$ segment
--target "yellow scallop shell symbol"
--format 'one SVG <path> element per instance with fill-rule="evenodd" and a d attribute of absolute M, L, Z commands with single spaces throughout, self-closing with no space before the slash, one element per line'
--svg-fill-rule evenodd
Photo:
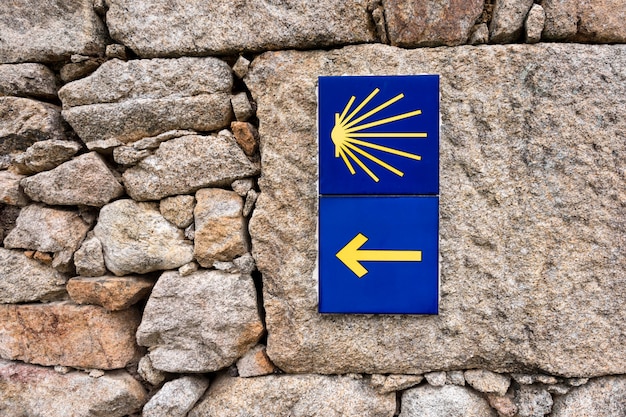
<path fill-rule="evenodd" d="M 420 115 L 422 110 L 417 110 L 362 124 L 358 124 L 405 97 L 403 93 L 398 95 L 369 111 L 359 116 L 359 112 L 381 91 L 377 87 L 352 111 L 350 110 L 356 99 L 355 95 L 351 97 L 342 112 L 335 114 L 335 124 L 331 132 L 331 139 L 335 147 L 335 157 L 341 157 L 346 166 L 353 176 L 356 172 L 350 160 L 354 162 L 376 182 L 380 179 L 374 174 L 356 154 L 360 155 L 401 177 L 405 174 L 362 148 L 367 148 L 415 160 L 421 160 L 421 156 L 362 140 L 357 138 L 427 138 L 427 133 L 388 133 L 367 133 L 361 131 L 374 127 L 390 123 L 399 120 Z"/>

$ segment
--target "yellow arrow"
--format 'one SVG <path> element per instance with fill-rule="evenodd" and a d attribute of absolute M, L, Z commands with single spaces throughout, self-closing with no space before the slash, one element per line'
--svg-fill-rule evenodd
<path fill-rule="evenodd" d="M 342 248 L 336 255 L 338 259 L 342 261 L 359 279 L 369 272 L 361 264 L 361 262 L 372 261 L 386 262 L 393 261 L 418 262 L 422 260 L 422 252 L 411 250 L 361 250 L 360 248 L 367 242 L 368 238 L 359 232 L 355 237 Z"/>

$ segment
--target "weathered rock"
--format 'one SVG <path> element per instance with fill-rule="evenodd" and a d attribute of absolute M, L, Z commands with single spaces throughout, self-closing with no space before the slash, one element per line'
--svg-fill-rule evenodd
<path fill-rule="evenodd" d="M 113 149 L 113 157 L 116 163 L 128 166 L 137 164 L 138 162 L 152 154 L 149 150 L 137 150 L 130 146 L 121 146 Z"/>
<path fill-rule="evenodd" d="M 116 311 L 126 309 L 143 299 L 147 297 L 153 285 L 153 281 L 147 278 L 139 276 L 126 276 L 122 277 L 106 276 L 99 277 L 78 277 L 70 279 L 67 283 L 67 291 L 71 299 L 78 304 L 92 304 L 101 306 L 110 311 Z"/>
<path fill-rule="evenodd" d="M 152 385 L 159 385 L 164 381 L 166 376 L 164 372 L 156 369 L 153 366 L 149 356 L 147 355 L 141 358 L 138 363 L 138 372 L 141 377 L 147 382 Z"/>
<path fill-rule="evenodd" d="M 0 62 L 6 63 L 32 61 L 43 62 L 59 61 L 67 58 L 72 54 L 78 53 L 88 55 L 95 55 L 104 52 L 105 27 L 94 11 L 92 0 L 56 0 L 37 3 L 35 8 L 30 0 L 17 0 L 9 2 L 1 2 L 0 7 Z"/>
<path fill-rule="evenodd" d="M 76 273 L 81 276 L 90 277 L 94 277 L 103 276 L 106 272 L 106 270 L 101 242 L 96 238 L 88 235 L 78 250 L 74 254 L 74 262 L 76 269 Z"/>
<path fill-rule="evenodd" d="M 193 247 L 191 242 L 185 240 L 183 232 L 166 220 L 160 213 L 156 203 L 140 203 L 127 199 L 122 199 L 104 206 L 101 210 L 98 222 L 94 229 L 94 234 L 100 241 L 103 248 L 105 263 L 108 269 L 116 275 L 124 275 L 132 273 L 137 273 L 141 274 L 153 271 L 177 268 L 193 260 Z"/>
<path fill-rule="evenodd" d="M 199 266 L 197 262 L 190 262 L 178 268 L 179 275 L 182 277 L 187 276 L 195 272 L 199 269 Z"/>
<path fill-rule="evenodd" d="M 490 39 L 492 43 L 502 43 L 513 42 L 519 39 L 522 33 L 523 26 L 527 16 L 533 4 L 533 0 L 496 0 L 490 27 Z"/>
<path fill-rule="evenodd" d="M 297 48 L 306 48 L 374 41 L 366 8 L 367 2 L 362 0 L 347 0 L 339 3 L 326 1 L 313 3 L 296 1 L 270 2 L 255 0 L 234 4 L 229 0 L 220 0 L 208 2 L 196 0 L 177 5 L 162 0 L 136 1 L 131 2 L 114 0 L 108 2 L 107 23 L 113 38 L 143 57 L 194 55 L 224 55 L 250 51 Z M 166 19 L 154 21 L 153 16 L 166 16 Z"/>
<path fill-rule="evenodd" d="M 17 251 L 0 248 L 0 303 L 17 303 L 33 301 L 53 299 L 64 293 L 67 277 L 54 269 L 39 262 L 28 258 L 21 251 Z"/>
<path fill-rule="evenodd" d="M 250 61 L 244 57 L 243 56 L 239 56 L 232 68 L 234 73 L 238 78 L 243 79 L 247 74 L 249 69 L 250 63 Z"/>
<path fill-rule="evenodd" d="M 370 383 L 375 390 L 380 394 L 386 394 L 407 389 L 419 384 L 425 378 L 420 375 L 390 375 L 386 376 L 384 375 L 376 374 L 371 377 Z"/>
<path fill-rule="evenodd" d="M 1 230 L 0 236 L 4 241 L 4 236 L 8 235 L 15 226 L 16 219 L 18 218 L 20 211 L 19 207 L 0 204 L 0 232 Z"/>
<path fill-rule="evenodd" d="M 29 198 L 24 193 L 20 186 L 20 181 L 25 177 L 22 175 L 16 174 L 10 171 L 0 171 L 0 203 L 22 207 L 28 204 Z"/>
<path fill-rule="evenodd" d="M 194 192 L 200 188 L 229 185 L 235 179 L 256 175 L 259 171 L 259 167 L 249 161 L 230 133 L 224 131 L 217 135 L 203 136 L 184 136 L 162 143 L 154 155 L 142 160 L 138 165 L 127 170 L 123 175 L 125 185 L 130 196 L 136 200 L 156 200 L 167 196 Z"/>
<path fill-rule="evenodd" d="M 14 161 L 14 165 L 19 173 L 26 174 L 32 174 L 52 169 L 69 160 L 82 148 L 80 144 L 72 141 L 58 140 L 44 140 L 35 143 L 24 152 L 15 156 Z"/>
<path fill-rule="evenodd" d="M 169 221 L 178 227 L 184 229 L 192 223 L 194 219 L 194 212 L 195 200 L 194 196 L 186 195 L 181 195 L 177 196 L 169 197 L 160 201 L 159 209 L 162 215 Z"/>
<path fill-rule="evenodd" d="M 515 395 L 514 402 L 518 409 L 516 417 L 542 417 L 551 412 L 553 401 L 549 392 L 545 389 L 539 386 L 529 385 L 522 385 L 519 390 L 516 391 Z"/>
<path fill-rule="evenodd" d="M 7 417 L 20 416 L 73 417 L 93 417 L 97 416 L 122 417 L 140 411 L 147 398 L 146 393 L 141 384 L 125 371 L 109 372 L 99 378 L 92 378 L 83 372 L 75 371 L 62 374 L 51 369 L 38 366 L 0 360 L 0 414 Z"/>
<path fill-rule="evenodd" d="M 67 83 L 86 77 L 92 73 L 102 64 L 103 60 L 99 59 L 89 59 L 89 58 L 83 61 L 70 63 L 63 66 L 60 71 L 60 77 L 63 82 Z"/>
<path fill-rule="evenodd" d="M 622 416 L 626 407 L 626 377 L 622 376 L 617 376 L 613 377 L 605 377 L 594 379 L 584 386 L 572 390 L 568 395 L 555 398 L 551 416 L 556 417 L 583 417 L 587 416 L 602 417 Z"/>
<path fill-rule="evenodd" d="M 244 217 L 245 217 L 249 216 L 253 209 L 258 198 L 259 194 L 259 193 L 252 189 L 253 190 L 250 190 L 246 196 L 246 198 L 242 213 Z"/>
<path fill-rule="evenodd" d="M 254 378 L 234 378 L 220 375 L 212 384 L 204 398 L 190 413 L 188 417 L 232 417 L 245 415 L 252 417 L 272 416 L 277 417 L 299 416 L 324 417 L 356 416 L 369 417 L 393 417 L 396 407 L 395 394 L 378 395 L 364 380 L 355 380 L 346 376 L 294 375 L 272 375 Z"/>
<path fill-rule="evenodd" d="M 89 230 L 90 224 L 84 221 L 78 212 L 47 207 L 39 204 L 32 204 L 22 209 L 16 221 L 16 227 L 5 237 L 4 244 L 5 248 L 17 248 L 37 250 L 43 252 L 52 252 L 61 259 L 63 264 L 70 262 L 73 254 L 78 248 Z"/>
<path fill-rule="evenodd" d="M 235 121 L 231 123 L 231 129 L 236 140 L 239 145 L 243 150 L 246 155 L 251 156 L 257 152 L 258 148 L 258 131 L 251 123 Z"/>
<path fill-rule="evenodd" d="M 443 1 L 383 0 L 387 27 L 387 33 L 392 45 L 404 47 L 429 46 L 445 45 L 452 46 L 464 44 L 468 39 L 470 31 L 483 9 L 483 0 L 447 0 Z"/>
<path fill-rule="evenodd" d="M 623 22 L 626 18 L 626 4 L 620 0 L 596 0 L 589 2 L 582 2 L 575 0 L 544 0 L 541 4 L 546 12 L 546 19 L 543 37 L 548 40 L 569 40 L 591 42 L 626 42 L 626 26 Z"/>
<path fill-rule="evenodd" d="M 484 23 L 482 23 L 474 26 L 470 33 L 469 38 L 467 43 L 473 45 L 484 44 L 488 43 L 489 39 L 489 31 L 488 26 Z"/>
<path fill-rule="evenodd" d="M 65 302 L 55 302 L 44 304 L 0 305 L 0 357 L 8 359 L 49 366 L 58 365 L 82 368 L 111 369 L 123 368 L 133 360 L 139 358 L 139 350 L 135 343 L 134 334 L 140 320 L 140 314 L 137 310 L 131 309 L 118 312 L 108 312 L 101 307 L 91 306 L 79 306 Z"/>
<path fill-rule="evenodd" d="M 106 139 L 116 139 L 123 143 L 128 143 L 176 129 L 190 129 L 198 131 L 213 131 L 229 125 L 231 118 L 230 91 L 233 83 L 231 69 L 226 63 L 215 58 L 188 58 L 121 61 L 116 59 L 105 62 L 98 70 L 88 77 L 68 84 L 59 90 L 59 96 L 63 102 L 63 116 L 85 142 Z"/>
<path fill-rule="evenodd" d="M 434 372 L 426 373 L 424 376 L 428 383 L 432 386 L 440 387 L 445 385 L 446 381 L 446 373 L 442 371 L 438 371 L 440 372 Z"/>
<path fill-rule="evenodd" d="M 187 136 L 197 134 L 197 132 L 189 130 L 172 130 L 153 137 L 144 138 L 132 143 L 130 146 L 139 151 L 144 150 L 153 150 L 158 148 L 162 142 L 175 138 L 183 136 Z"/>
<path fill-rule="evenodd" d="M 251 274 L 256 269 L 256 265 L 251 253 L 247 253 L 235 259 L 234 258 L 233 262 L 238 269 L 243 273 Z"/>
<path fill-rule="evenodd" d="M 626 129 L 626 45 L 538 44 L 405 50 L 381 45 L 348 46 L 340 50 L 268 53 L 256 58 L 245 81 L 258 105 L 263 175 L 259 180 L 261 191 L 250 224 L 253 254 L 263 278 L 264 302 L 268 332 L 267 353 L 275 365 L 288 372 L 345 373 L 423 373 L 435 370 L 485 368 L 501 373 L 537 370 L 561 376 L 587 376 L 626 373 L 626 351 L 620 347 L 626 333 L 625 287 L 621 284 L 626 262 L 622 247 L 616 247 L 626 233 L 623 222 L 623 179 L 618 168 L 626 151 L 626 142 L 620 139 Z M 440 212 L 441 297 L 438 317 L 338 315 L 319 315 L 317 301 L 317 166 L 316 91 L 318 75 L 410 74 L 441 73 Z"/>
<path fill-rule="evenodd" d="M 42 64 L 28 63 L 22 64 L 6 64 L 0 65 L 0 96 L 7 96 L 30 97 L 49 99 L 55 99 L 57 96 L 57 82 L 54 73 L 48 68 Z"/>
<path fill-rule="evenodd" d="M 57 106 L 25 98 L 11 97 L 0 97 L 0 155 L 15 153 L 25 150 L 35 142 L 47 139 L 64 139 L 65 135 L 60 110 Z"/>
<path fill-rule="evenodd" d="M 510 396 L 501 396 L 494 394 L 487 394 L 487 398 L 491 407 L 495 409 L 498 413 L 498 417 L 515 417 L 518 411 L 518 408 L 513 400 Z"/>
<path fill-rule="evenodd" d="M 429 417 L 452 416 L 475 417 L 496 417 L 496 413 L 492 410 L 486 400 L 479 395 L 467 388 L 453 385 L 447 385 L 440 387 L 434 387 L 430 385 L 424 385 L 419 387 L 410 389 L 402 393 L 400 417 L 409 417 L 414 416 Z"/>
<path fill-rule="evenodd" d="M 243 197 L 247 195 L 248 191 L 254 187 L 254 180 L 251 178 L 245 178 L 243 179 L 239 179 L 232 182 L 231 187 L 236 193 Z"/>
<path fill-rule="evenodd" d="M 485 370 L 469 370 L 464 373 L 465 381 L 476 390 L 485 393 L 494 393 L 503 396 L 508 390 L 510 383 L 510 377 Z"/>
<path fill-rule="evenodd" d="M 235 192 L 216 188 L 199 190 L 196 194 L 197 203 L 194 210 L 195 227 L 194 254 L 200 265 L 204 267 L 210 267 L 217 261 L 229 261 L 241 255 L 245 254 L 248 250 L 245 222 L 242 212 L 243 206 L 242 198 Z"/>
<path fill-rule="evenodd" d="M 277 369 L 267 356 L 266 351 L 266 347 L 263 345 L 257 345 L 238 360 L 236 364 L 239 376 L 242 377 L 253 377 L 271 374 L 277 371 Z"/>
<path fill-rule="evenodd" d="M 525 26 L 525 38 L 527 43 L 536 43 L 541 40 L 541 36 L 545 23 L 546 17 L 545 12 L 541 6 L 537 4 L 533 4 L 532 8 L 530 10 L 526 19 Z"/>
<path fill-rule="evenodd" d="M 142 410 L 142 417 L 186 417 L 189 412 L 209 386 L 209 381 L 201 376 L 186 376 L 167 382 L 148 402 Z"/>
<path fill-rule="evenodd" d="M 124 189 L 117 180 L 100 155 L 95 152 L 91 152 L 77 157 L 49 171 L 42 172 L 24 179 L 20 182 L 26 193 L 31 199 L 51 205 L 81 205 L 101 207 L 111 200 L 124 194 Z"/>
<path fill-rule="evenodd" d="M 465 380 L 463 371 L 448 371 L 446 374 L 446 384 L 450 384 L 454 385 L 465 386 Z"/>
<path fill-rule="evenodd" d="M 242 92 L 235 95 L 231 98 L 231 102 L 234 114 L 237 121 L 245 121 L 250 119 L 254 114 L 254 110 L 248 98 L 246 93 Z"/>
<path fill-rule="evenodd" d="M 105 53 L 106 57 L 111 59 L 115 58 L 123 60 L 127 60 L 127 53 L 126 48 L 124 45 L 118 44 L 111 44 L 106 46 L 106 48 Z"/>
<path fill-rule="evenodd" d="M 139 344 L 150 348 L 150 358 L 154 367 L 167 372 L 212 372 L 226 367 L 232 364 L 247 351 L 255 345 L 263 332 L 263 326 L 258 315 L 255 288 L 252 280 L 249 276 L 213 271 L 201 270 L 183 278 L 176 272 L 169 271 L 163 273 L 157 282 L 146 305 L 142 321 L 137 333 L 137 340 Z"/>

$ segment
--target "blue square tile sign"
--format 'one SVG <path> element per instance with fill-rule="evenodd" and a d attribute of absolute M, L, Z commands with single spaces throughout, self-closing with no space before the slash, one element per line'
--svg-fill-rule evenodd
<path fill-rule="evenodd" d="M 439 75 L 409 75 L 403 76 L 319 76 L 318 105 L 320 195 L 366 194 L 379 195 L 435 195 L 439 193 Z"/>
<path fill-rule="evenodd" d="M 438 196 L 412 196 L 380 197 L 370 196 L 321 196 L 319 200 L 319 313 L 437 314 L 439 294 L 438 274 Z"/>

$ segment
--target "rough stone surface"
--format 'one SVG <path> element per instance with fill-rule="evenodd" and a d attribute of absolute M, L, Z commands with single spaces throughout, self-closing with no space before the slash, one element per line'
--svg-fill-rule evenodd
<path fill-rule="evenodd" d="M 108 2 L 107 23 L 113 38 L 143 57 L 194 55 L 224 55 L 250 51 L 298 48 L 307 48 L 374 41 L 374 36 L 369 23 L 369 17 L 366 9 L 367 0 L 348 0 L 337 3 L 327 1 L 311 3 L 291 0 L 278 2 L 269 2 L 261 0 L 234 3 L 229 0 L 206 1 L 196 0 L 174 5 L 166 0 L 130 1 L 113 0 Z M 165 17 L 155 21 L 152 16 Z"/>
<path fill-rule="evenodd" d="M 35 143 L 24 152 L 17 155 L 14 159 L 14 165 L 19 173 L 26 174 L 32 174 L 52 169 L 71 159 L 82 147 L 79 143 L 71 141 L 59 140 L 44 140 Z"/>
<path fill-rule="evenodd" d="M 34 4 L 28 0 L 15 0 L 0 3 L 0 62 L 6 63 L 32 61 L 47 62 L 59 61 L 68 58 L 73 54 L 95 55 L 104 52 L 105 27 L 93 10 L 93 0 L 53 0 Z"/>
<path fill-rule="evenodd" d="M 626 26 L 624 22 L 626 18 L 626 4 L 621 0 L 598 0 L 583 2 L 576 0 L 543 0 L 542 5 L 546 14 L 546 20 L 543 37 L 548 40 L 562 40 L 594 42 L 626 42 Z"/>
<path fill-rule="evenodd" d="M 209 386 L 209 382 L 206 378 L 199 376 L 185 376 L 168 382 L 147 402 L 142 411 L 142 417 L 186 417 L 189 412 Z"/>
<path fill-rule="evenodd" d="M 94 277 L 103 276 L 106 272 L 102 247 L 100 240 L 92 236 L 88 235 L 78 250 L 74 254 L 74 262 L 76 269 L 76 273 L 81 276 L 90 277 Z"/>
<path fill-rule="evenodd" d="M 10 154 L 25 150 L 35 142 L 47 139 L 65 139 L 65 134 L 60 110 L 58 106 L 25 98 L 11 97 L 0 97 L 0 155 Z"/>
<path fill-rule="evenodd" d="M 518 409 L 517 417 L 542 417 L 551 412 L 553 401 L 549 392 L 545 389 L 539 386 L 532 385 L 528 386 L 523 384 L 515 394 L 514 402 Z"/>
<path fill-rule="evenodd" d="M 225 62 L 215 58 L 187 58 L 121 61 L 116 59 L 108 61 L 89 77 L 68 84 L 59 90 L 59 96 L 63 102 L 63 116 L 85 142 L 106 139 L 116 139 L 123 143 L 128 143 L 176 129 L 190 129 L 198 131 L 213 131 L 229 125 L 231 118 L 230 91 L 233 83 L 231 69 Z"/>
<path fill-rule="evenodd" d="M 49 366 L 58 365 L 82 368 L 111 369 L 122 368 L 139 356 L 139 350 L 135 343 L 135 332 L 140 320 L 140 313 L 133 309 L 117 312 L 108 312 L 101 307 L 91 306 L 79 306 L 65 302 L 55 302 L 46 304 L 0 305 L 0 357 L 8 359 Z"/>
<path fill-rule="evenodd" d="M 127 166 L 134 165 L 143 159 L 153 154 L 147 150 L 137 150 L 130 146 L 121 146 L 113 149 L 113 157 L 116 163 Z"/>
<path fill-rule="evenodd" d="M 19 207 L 0 204 L 0 236 L 4 240 L 4 236 L 8 235 L 15 226 L 16 220 L 21 210 Z"/>
<path fill-rule="evenodd" d="M 54 269 L 39 262 L 28 258 L 21 251 L 9 250 L 4 248 L 0 248 L 0 303 L 17 303 L 41 300 L 53 299 L 64 293 L 67 277 Z"/>
<path fill-rule="evenodd" d="M 620 45 L 537 44 L 443 49 L 420 49 L 405 51 L 382 45 L 349 46 L 335 51 L 265 53 L 256 59 L 245 81 L 258 105 L 263 175 L 259 180 L 261 191 L 250 225 L 253 254 L 263 278 L 264 302 L 268 332 L 268 355 L 279 368 L 289 372 L 343 373 L 421 373 L 443 369 L 487 368 L 498 373 L 534 371 L 572 377 L 626 373 L 626 322 L 624 273 L 626 268 L 623 242 L 623 206 L 626 199 L 623 190 L 622 156 L 626 151 L 623 133 L 626 129 L 626 46 Z M 441 73 L 440 220 L 441 294 L 439 316 L 326 316 L 317 313 L 316 233 L 317 175 L 316 83 L 318 75 Z"/>
<path fill-rule="evenodd" d="M 454 385 L 465 386 L 465 380 L 463 371 L 449 371 L 446 375 L 446 384 L 450 384 Z"/>
<path fill-rule="evenodd" d="M 464 373 L 465 381 L 471 386 L 478 391 L 486 393 L 494 393 L 502 396 L 502 395 L 506 394 L 510 384 L 510 377 L 508 376 L 495 373 L 485 370 L 469 370 Z"/>
<path fill-rule="evenodd" d="M 196 194 L 197 203 L 194 210 L 195 227 L 194 254 L 199 264 L 204 267 L 211 267 L 217 261 L 230 261 L 248 251 L 245 222 L 242 212 L 243 206 L 243 200 L 236 192 L 212 188 L 199 190 Z"/>
<path fill-rule="evenodd" d="M 145 277 L 137 276 L 126 276 L 122 277 L 106 276 L 99 277 L 78 277 L 70 279 L 67 283 L 67 291 L 71 299 L 78 304 L 92 304 L 101 306 L 110 311 L 116 311 L 126 309 L 143 299 L 147 297 L 153 285 L 153 281 Z"/>
<path fill-rule="evenodd" d="M 239 56 L 232 68 L 234 73 L 238 78 L 243 79 L 247 74 L 249 70 L 250 62 L 249 60 L 242 56 Z"/>
<path fill-rule="evenodd" d="M 245 217 L 249 216 L 253 209 L 255 205 L 259 195 L 259 193 L 254 190 L 251 190 L 247 193 L 245 202 L 242 213 L 244 217 Z"/>
<path fill-rule="evenodd" d="M 494 43 L 502 43 L 513 42 L 519 39 L 522 33 L 523 26 L 527 16 L 533 4 L 533 0 L 496 0 L 490 27 L 490 40 Z"/>
<path fill-rule="evenodd" d="M 52 170 L 43 172 L 24 179 L 21 183 L 26 193 L 31 199 L 51 205 L 83 205 L 101 207 L 111 200 L 124 194 L 124 189 L 107 166 L 102 157 L 95 152 L 91 152 L 77 157 L 60 165 Z"/>
<path fill-rule="evenodd" d="M 469 35 L 468 44 L 475 45 L 482 44 L 486 44 L 489 40 L 489 31 L 488 26 L 484 23 L 480 23 L 482 24 L 475 25 Z"/>
<path fill-rule="evenodd" d="M 254 180 L 251 178 L 243 178 L 245 179 L 241 179 L 233 181 L 231 185 L 232 189 L 238 194 L 243 197 L 247 196 L 248 191 L 254 187 Z"/>
<path fill-rule="evenodd" d="M 169 271 L 163 273 L 157 282 L 146 305 L 142 321 L 137 333 L 137 340 L 139 344 L 150 348 L 150 358 L 154 367 L 167 372 L 212 372 L 229 366 L 256 344 L 263 331 L 263 326 L 258 315 L 255 288 L 250 276 L 213 271 L 201 270 L 183 278 L 176 272 Z"/>
<path fill-rule="evenodd" d="M 20 186 L 20 182 L 25 176 L 8 171 L 0 171 L 0 203 L 22 207 L 28 204 L 29 200 L 28 198 L 24 193 Z"/>
<path fill-rule="evenodd" d="M 158 136 L 144 138 L 132 143 L 130 146 L 136 150 L 140 151 L 143 150 L 153 150 L 158 148 L 162 142 L 175 138 L 183 136 L 187 136 L 197 134 L 197 132 L 189 130 L 173 130 L 157 135 Z"/>
<path fill-rule="evenodd" d="M 258 131 L 251 123 L 235 121 L 231 123 L 231 129 L 236 140 L 239 145 L 243 150 L 246 155 L 251 156 L 257 152 L 258 148 Z"/>
<path fill-rule="evenodd" d="M 518 407 L 510 396 L 501 396 L 493 394 L 487 394 L 487 398 L 491 407 L 495 409 L 498 413 L 499 417 L 515 417 L 518 411 Z"/>
<path fill-rule="evenodd" d="M 483 0 L 446 0 L 442 1 L 436 0 L 421 1 L 405 0 L 382 0 L 387 24 L 387 32 L 392 45 L 404 47 L 429 46 L 447 45 L 452 46 L 464 44 L 468 39 L 470 31 L 483 9 Z"/>
<path fill-rule="evenodd" d="M 138 165 L 127 170 L 123 175 L 125 185 L 130 196 L 136 200 L 155 200 L 172 195 L 191 193 L 201 188 L 228 185 L 235 179 L 256 175 L 259 171 L 259 167 L 249 161 L 230 133 L 224 131 L 217 135 L 203 136 L 196 135 L 179 137 L 163 143 L 154 155 L 142 160 Z"/>
<path fill-rule="evenodd" d="M 189 417 L 234 417 L 238 416 L 261 417 L 267 416 L 282 417 L 305 417 L 332 417 L 351 416 L 374 417 L 393 417 L 396 407 L 395 394 L 378 395 L 364 380 L 355 380 L 346 376 L 290 375 L 270 376 L 253 378 L 233 378 L 226 376 L 219 376 L 212 384 L 202 401 L 189 413 Z"/>
<path fill-rule="evenodd" d="M 61 68 L 60 73 L 60 77 L 63 82 L 68 83 L 85 77 L 89 75 L 95 71 L 102 64 L 103 60 L 99 59 L 88 59 L 78 62 L 73 62 L 65 65 Z"/>
<path fill-rule="evenodd" d="M 269 359 L 266 353 L 266 347 L 263 345 L 257 345 L 238 360 L 236 364 L 239 376 L 242 377 L 253 377 L 271 374 L 277 371 L 277 369 Z"/>
<path fill-rule="evenodd" d="M 186 195 L 180 195 L 166 198 L 160 201 L 159 209 L 162 215 L 169 221 L 178 227 L 183 229 L 189 226 L 194 221 L 194 212 L 195 200 L 194 196 Z"/>
<path fill-rule="evenodd" d="M 42 64 L 28 63 L 22 64 L 6 64 L 0 65 L 0 96 L 7 96 L 30 97 L 49 99 L 55 99 L 57 95 L 57 82 L 54 73 L 48 68 Z"/>
<path fill-rule="evenodd" d="M 428 383 L 432 386 L 440 387 L 445 385 L 446 381 L 446 373 L 442 371 L 438 371 L 440 372 L 434 372 L 426 373 L 424 376 Z"/>
<path fill-rule="evenodd" d="M 182 230 L 178 229 L 164 218 L 160 213 L 156 203 L 138 203 L 132 200 L 125 199 L 116 201 L 105 206 L 101 210 L 98 222 L 94 229 L 94 235 L 101 241 L 107 268 L 117 276 L 133 273 L 141 274 L 153 271 L 177 268 L 193 260 L 193 247 L 190 241 L 186 241 Z"/>
<path fill-rule="evenodd" d="M 541 40 L 541 36 L 545 23 L 546 18 L 544 9 L 538 4 L 534 4 L 530 10 L 526 19 L 525 26 L 525 38 L 527 43 L 536 43 Z"/>
<path fill-rule="evenodd" d="M 496 417 L 496 413 L 492 410 L 486 400 L 479 395 L 467 388 L 453 385 L 447 385 L 440 387 L 435 387 L 428 385 L 424 385 L 419 387 L 410 389 L 402 393 L 401 404 L 401 412 L 399 417 L 410 417 L 414 416 L 427 417 L 453 416 L 474 417 Z"/>
<path fill-rule="evenodd" d="M 623 416 L 626 409 L 626 377 L 622 376 L 615 377 L 606 377 L 594 379 L 587 384 L 581 387 L 572 390 L 568 395 L 555 398 L 551 416 L 556 417 L 584 417 L 588 416 L 599 417 L 604 417 Z"/>
<path fill-rule="evenodd" d="M 245 121 L 250 119 L 254 114 L 254 110 L 245 92 L 243 92 L 235 95 L 231 98 L 231 102 L 235 117 L 239 121 Z"/>
<path fill-rule="evenodd" d="M 127 53 L 126 48 L 124 45 L 118 44 L 111 44 L 106 46 L 105 54 L 107 58 L 111 58 L 111 59 L 115 58 L 123 60 L 127 60 Z"/>
<path fill-rule="evenodd" d="M 381 394 L 385 394 L 407 389 L 419 384 L 425 378 L 420 375 L 390 375 L 386 376 L 384 375 L 376 374 L 371 377 L 370 383 L 377 392 Z"/>
<path fill-rule="evenodd" d="M 152 385 L 159 385 L 165 380 L 166 376 L 165 372 L 155 369 L 152 364 L 150 357 L 147 355 L 141 358 L 138 363 L 138 368 L 137 370 L 140 376 L 147 382 Z"/>
<path fill-rule="evenodd" d="M 146 393 L 141 384 L 125 371 L 109 372 L 99 378 L 92 378 L 83 372 L 75 371 L 62 374 L 51 369 L 38 366 L 0 360 L 0 414 L 7 417 L 35 416 L 58 417 L 94 417 L 98 416 L 121 417 L 140 411 L 147 398 Z"/>

